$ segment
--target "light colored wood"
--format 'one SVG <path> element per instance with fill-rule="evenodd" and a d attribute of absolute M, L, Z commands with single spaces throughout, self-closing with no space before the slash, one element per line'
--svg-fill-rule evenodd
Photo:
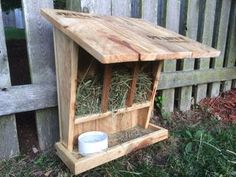
<path fill-rule="evenodd" d="M 112 78 L 112 66 L 108 64 L 104 66 L 104 73 L 103 78 L 104 76 L 103 85 L 102 93 L 101 106 L 101 112 L 107 112 L 109 104 L 109 95 L 111 86 Z"/>
<path fill-rule="evenodd" d="M 146 102 L 146 103 L 137 104 L 133 104 L 132 107 L 130 107 L 119 109 L 115 112 L 113 112 L 109 111 L 105 113 L 95 114 L 90 115 L 81 117 L 76 116 L 75 119 L 75 124 L 78 124 L 90 121 L 92 121 L 108 117 L 109 116 L 113 116 L 113 117 L 119 114 L 123 114 L 127 112 L 129 112 L 135 110 L 142 109 L 150 106 L 150 102 Z"/>
<path fill-rule="evenodd" d="M 201 39 L 202 43 L 207 45 L 210 46 L 212 45 L 213 33 L 214 27 L 214 23 L 216 4 L 216 0 L 206 0 L 205 4 L 205 8 L 204 15 L 202 21 L 203 21 L 202 32 L 201 36 L 202 35 Z M 201 85 L 197 85 L 196 93 L 196 101 L 197 103 L 202 99 L 206 97 L 207 88 L 207 84 L 203 84 Z M 208 69 L 209 67 L 210 62 L 210 58 L 201 59 L 203 58 L 201 58 L 199 62 L 199 69 Z"/>
<path fill-rule="evenodd" d="M 138 79 L 139 72 L 140 68 L 140 63 L 138 62 L 136 62 L 133 67 L 133 74 L 132 79 L 129 90 L 126 102 L 126 106 L 130 107 L 134 104 L 133 103 L 135 97 L 136 91 L 136 86 Z"/>
<path fill-rule="evenodd" d="M 145 107 L 141 108 L 137 109 L 131 109 L 124 111 L 126 110 L 119 110 L 119 112 L 108 115 L 101 117 L 97 117 L 97 119 L 90 119 L 87 121 L 80 122 L 74 125 L 74 143 L 78 142 L 77 141 L 78 136 L 82 133 L 89 131 L 102 131 L 108 133 L 114 133 L 126 130 L 130 128 L 134 127 L 138 125 L 144 127 L 144 120 L 146 120 L 147 114 L 149 107 Z"/>
<path fill-rule="evenodd" d="M 221 52 L 220 56 L 213 59 L 213 67 L 216 68 L 222 68 L 223 66 L 224 61 L 226 44 L 228 31 L 229 15 L 230 14 L 231 0 L 223 0 L 222 3 L 220 12 L 220 17 L 217 27 L 218 25 L 217 34 L 217 41 L 215 45 L 217 48 L 217 49 L 221 51 Z M 210 95 L 211 97 L 215 97 L 219 95 L 220 91 L 220 87 L 221 83 L 219 82 L 214 82 L 213 84 L 212 82 L 212 87 L 210 91 Z M 217 13 L 219 13 L 218 11 Z"/>
<path fill-rule="evenodd" d="M 172 59 L 188 57 L 219 56 L 219 51 L 200 44 L 176 33 L 171 32 L 161 27 L 155 27 L 145 21 L 136 19 L 101 16 L 98 16 L 73 12 L 54 10 L 45 9 L 41 12 L 47 19 L 92 55 L 103 64 L 134 61 L 140 61 L 138 60 L 146 61 L 157 60 Z M 142 39 L 145 42 L 141 43 L 136 38 Z M 96 34 L 96 38 L 90 35 L 92 34 Z M 121 32 L 125 30 L 125 33 Z"/>
<path fill-rule="evenodd" d="M 236 78 L 236 72 L 235 67 L 229 67 L 227 68 L 212 69 L 198 70 L 193 71 L 195 72 L 189 71 L 179 71 L 168 73 L 162 73 L 161 75 L 160 84 L 158 85 L 158 89 L 165 89 L 179 87 L 194 85 L 198 84 L 202 85 L 206 83 L 212 82 L 219 81 L 231 80 Z"/>
<path fill-rule="evenodd" d="M 145 124 L 145 128 L 147 128 L 149 124 L 153 111 L 154 105 L 154 101 L 156 94 L 157 89 L 160 78 L 161 71 L 163 66 L 163 61 L 159 61 L 161 62 L 156 63 L 154 67 L 155 67 L 154 70 L 154 78 L 152 92 L 150 98 L 150 102 L 151 104 L 148 110 L 148 112 Z"/>
<path fill-rule="evenodd" d="M 234 66 L 236 58 L 235 56 L 236 56 L 236 37 L 236 3 L 234 0 L 232 3 L 230 18 L 229 23 L 230 23 L 228 36 L 227 43 L 227 48 L 225 60 L 225 64 L 227 67 L 231 67 Z M 231 80 L 227 80 L 229 81 L 226 81 L 224 87 L 224 91 L 227 91 L 231 89 L 231 85 L 232 86 L 234 85 L 232 81 Z"/>
<path fill-rule="evenodd" d="M 3 159 L 8 159 L 12 157 L 17 155 L 19 152 L 19 146 L 17 134 L 16 124 L 15 119 L 15 115 L 8 115 L 10 116 L 6 116 L 0 117 L 0 160 Z M 8 63 L 8 59 L 6 46 L 5 39 L 2 17 L 1 1 L 0 4 L 0 53 L 0 94 L 2 89 L 11 85 L 10 79 L 10 75 Z M 0 98 L 1 100 L 1 95 Z M 1 106 L 0 109 L 2 108 Z"/>
<path fill-rule="evenodd" d="M 192 1 L 188 1 L 187 13 L 186 26 L 187 30 L 185 35 L 194 40 L 197 40 L 198 24 L 199 10 L 200 4 L 200 0 L 190 0 Z M 179 109 L 182 111 L 186 111 L 191 109 L 192 99 L 192 86 L 187 86 L 189 87 L 182 87 L 180 92 L 179 105 Z M 184 59 L 183 64 L 183 70 L 185 71 L 189 71 L 194 70 L 194 65 L 195 59 Z"/>
<path fill-rule="evenodd" d="M 68 167 L 74 174 L 78 174 L 108 162 L 123 156 L 129 153 L 145 147 L 158 142 L 164 140 L 168 138 L 168 130 L 164 129 L 159 129 L 159 128 L 152 125 L 150 125 L 151 129 L 154 129 L 155 131 L 146 135 L 137 138 L 115 146 L 108 148 L 106 151 L 89 156 L 85 157 L 79 157 L 77 153 L 72 153 L 67 150 L 62 144 L 58 143 L 57 143 L 55 147 L 56 147 L 57 153 L 59 156 Z"/>
<path fill-rule="evenodd" d="M 158 4 L 158 0 L 142 0 L 142 18 L 154 24 L 157 24 L 157 18 Z"/>
<path fill-rule="evenodd" d="M 78 54 L 78 46 L 71 40 L 60 31 L 56 29 L 54 30 L 55 44 L 56 51 L 57 77 L 60 80 L 57 80 L 57 85 L 59 89 L 58 92 L 59 107 L 60 119 L 61 142 L 66 145 L 67 148 L 72 151 L 73 147 L 73 130 L 75 110 L 76 97 L 77 81 L 77 76 Z"/>
<path fill-rule="evenodd" d="M 49 0 L 39 1 L 41 0 L 34 0 L 30 1 L 24 0 L 22 2 L 24 15 L 28 54 L 29 64 L 32 84 L 45 83 L 55 83 L 56 80 L 55 75 L 54 56 L 53 43 L 52 26 L 46 21 L 43 18 L 40 14 L 40 8 L 53 8 L 53 1 Z M 58 140 L 59 136 L 59 131 L 57 130 L 58 124 L 58 115 L 56 109 L 47 109 L 44 111 L 36 111 L 36 119 L 38 139 L 39 145 L 41 150 L 47 149 L 53 145 Z M 52 121 L 54 124 L 47 124 Z M 45 128 L 49 126 L 51 128 Z"/>
<path fill-rule="evenodd" d="M 16 113 L 29 111 L 36 110 L 53 107 L 57 106 L 56 89 L 55 85 L 49 84 L 31 84 L 29 85 L 25 85 L 8 87 L 7 86 L 5 91 L 0 90 L 0 116 L 5 115 Z"/>
<path fill-rule="evenodd" d="M 121 0 L 123 1 L 112 0 L 112 15 L 115 16 L 122 16 L 131 17 L 131 0 Z"/>

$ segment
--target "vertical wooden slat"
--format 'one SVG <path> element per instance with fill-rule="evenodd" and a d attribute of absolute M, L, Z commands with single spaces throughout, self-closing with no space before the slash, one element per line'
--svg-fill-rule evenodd
<path fill-rule="evenodd" d="M 76 98 L 77 80 L 77 76 L 78 54 L 78 46 L 70 39 L 64 34 L 60 31 L 54 28 L 55 54 L 56 59 L 57 77 L 57 82 L 58 100 L 63 100 L 64 104 L 58 102 L 60 118 L 60 141 L 71 151 L 73 150 L 74 124 L 75 110 Z"/>
<path fill-rule="evenodd" d="M 130 87 L 127 98 L 126 103 L 126 104 L 128 107 L 132 106 L 134 99 L 136 91 L 136 86 L 138 79 L 140 66 L 139 68 L 139 62 L 137 62 L 134 64 L 133 73 L 132 80 L 130 86 Z"/>
<path fill-rule="evenodd" d="M 188 1 L 187 11 L 187 15 L 186 26 L 187 27 L 186 36 L 187 36 L 192 39 L 196 40 L 197 39 L 198 25 L 199 7 L 200 0 L 190 0 L 192 1 Z M 191 107 L 192 90 L 192 86 L 187 86 L 189 87 L 182 87 L 181 90 L 180 98 L 179 109 L 182 111 L 186 111 L 190 109 Z M 185 59 L 183 63 L 183 70 L 185 71 L 189 71 L 194 69 L 194 59 Z"/>
<path fill-rule="evenodd" d="M 163 65 L 164 62 L 162 61 L 158 62 L 155 62 L 157 63 L 153 66 L 154 68 L 154 79 L 152 91 L 150 98 L 150 103 L 151 103 L 148 110 L 147 117 L 145 124 L 145 128 L 148 128 L 149 123 L 151 118 L 154 106 L 154 100 L 155 98 L 158 85 L 159 84 L 160 76 Z"/>
<path fill-rule="evenodd" d="M 97 0 L 93 1 L 89 0 L 80 0 L 80 2 L 81 6 L 81 11 L 86 12 L 97 14 L 104 15 L 111 15 L 111 0 Z M 79 1 L 79 0 L 76 0 L 78 1 Z"/>
<path fill-rule="evenodd" d="M 156 25 L 157 23 L 157 15 L 158 5 L 158 1 L 156 0 L 142 0 L 142 18 Z"/>
<path fill-rule="evenodd" d="M 16 125 L 15 116 L 13 115 L 8 115 L 10 116 L 6 116 L 0 117 L 0 159 L 7 159 L 12 157 L 18 154 L 19 152 L 19 145 L 18 141 Z M 2 89 L 11 85 L 10 80 L 10 74 L 9 70 L 7 52 L 5 40 L 4 29 L 3 24 L 2 17 L 1 0 L 0 3 L 0 92 L 4 91 L 4 89 Z"/>
<path fill-rule="evenodd" d="M 32 83 L 41 83 L 46 82 L 51 84 L 55 83 L 54 55 L 53 44 L 52 26 L 40 15 L 40 8 L 53 8 L 53 0 L 42 0 L 44 1 L 36 0 L 29 1 L 25 0 L 22 0 L 25 22 L 26 34 L 27 40 L 28 56 Z M 58 116 L 56 107 L 49 109 L 36 111 L 36 119 L 38 138 L 40 148 L 43 150 L 53 145 L 58 139 Z"/>
<path fill-rule="evenodd" d="M 167 1 L 166 20 L 166 28 L 170 30 L 174 31 L 178 33 L 179 31 L 180 10 L 180 0 L 169 0 Z M 163 100 L 163 107 L 164 111 L 169 112 L 173 112 L 174 108 L 174 100 L 175 90 L 173 89 L 169 89 L 167 90 L 163 90 L 162 94 Z M 173 61 L 165 61 L 164 63 L 163 72 L 171 72 L 176 71 L 176 62 L 175 60 Z"/>
<path fill-rule="evenodd" d="M 112 0 L 112 15 L 115 16 L 122 16 L 131 17 L 131 0 Z"/>
<path fill-rule="evenodd" d="M 236 61 L 236 1 L 232 1 L 232 3 L 230 17 L 229 24 L 230 22 L 229 29 L 227 43 L 226 51 L 225 64 L 226 67 L 230 67 L 234 66 L 234 65 Z M 224 90 L 226 91 L 230 90 L 232 86 L 235 87 L 232 81 L 226 81 L 224 86 Z"/>
<path fill-rule="evenodd" d="M 81 4 L 79 0 L 66 0 L 66 7 L 68 10 L 77 11 L 81 11 Z"/>
<path fill-rule="evenodd" d="M 104 76 L 103 85 L 102 97 L 101 104 L 101 112 L 106 112 L 108 109 L 109 99 L 109 95 L 112 79 L 112 66 L 108 64 L 106 64 L 104 69 L 104 73 L 103 78 Z"/>
<path fill-rule="evenodd" d="M 141 18 L 142 12 L 141 8 L 142 10 L 142 0 L 131 0 L 131 17 L 134 18 Z"/>
<path fill-rule="evenodd" d="M 216 48 L 220 50 L 221 52 L 220 56 L 213 59 L 213 68 L 219 68 L 223 67 L 224 58 L 225 54 L 225 50 L 226 44 L 227 34 L 229 18 L 231 2 L 231 0 L 223 0 L 221 6 L 221 10 L 219 22 L 218 26 L 217 32 L 216 31 L 217 36 L 214 37 L 218 38 L 216 40 L 216 45 L 215 43 Z M 210 91 L 210 95 L 211 97 L 215 97 L 219 95 L 220 89 L 220 82 L 214 82 L 216 83 L 212 83 L 212 86 Z"/>
<path fill-rule="evenodd" d="M 215 12 L 216 6 L 216 0 L 206 0 L 205 7 L 204 15 L 203 18 L 203 22 L 201 38 L 201 42 L 209 46 L 211 46 L 213 37 L 214 23 Z M 196 102 L 198 102 L 202 99 L 206 97 L 207 89 L 207 84 L 201 84 L 197 86 L 195 96 L 196 94 Z M 209 58 L 203 58 L 205 59 L 200 59 L 199 64 L 199 69 L 201 70 L 207 69 L 209 68 L 210 60 Z"/>

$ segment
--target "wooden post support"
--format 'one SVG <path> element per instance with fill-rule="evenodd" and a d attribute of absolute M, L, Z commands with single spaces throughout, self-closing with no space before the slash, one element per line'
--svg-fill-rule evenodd
<path fill-rule="evenodd" d="M 153 109 L 154 105 L 154 101 L 156 93 L 160 78 L 160 76 L 163 65 L 164 62 L 162 61 L 156 62 L 156 65 L 153 67 L 155 67 L 154 70 L 155 79 L 153 83 L 153 87 L 152 92 L 150 98 L 150 102 L 151 104 L 148 111 L 147 118 L 145 124 L 145 128 L 147 128 L 149 124 Z"/>
<path fill-rule="evenodd" d="M 130 87 L 127 98 L 126 102 L 126 106 L 130 107 L 131 106 L 132 106 L 134 99 L 136 91 L 136 86 L 138 79 L 139 71 L 140 67 L 139 62 L 137 62 L 134 64 L 133 73 L 132 80 L 130 86 Z"/>
<path fill-rule="evenodd" d="M 73 137 L 74 129 L 73 124 L 74 126 L 75 113 L 76 95 L 77 83 L 77 79 L 78 53 L 78 45 L 58 29 L 54 28 L 55 54 L 56 60 L 57 78 L 58 104 L 60 117 L 60 142 L 62 142 L 64 146 L 68 148 L 69 152 L 73 150 Z M 65 103 L 63 105 L 61 100 Z M 67 59 L 67 62 L 64 60 Z M 63 124 L 63 128 L 62 126 L 61 124 Z"/>
<path fill-rule="evenodd" d="M 108 109 L 109 99 L 109 94 L 111 85 L 112 77 L 112 69 L 111 65 L 107 64 L 106 66 L 105 64 L 104 71 L 104 75 L 103 86 L 101 106 L 101 112 L 105 113 Z"/>

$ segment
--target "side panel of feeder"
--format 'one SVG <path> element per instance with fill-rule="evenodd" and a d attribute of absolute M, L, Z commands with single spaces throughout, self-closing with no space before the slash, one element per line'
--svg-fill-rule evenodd
<path fill-rule="evenodd" d="M 73 130 L 75 110 L 76 95 L 77 77 L 78 52 L 78 46 L 69 38 L 63 33 L 55 28 L 54 29 L 54 34 L 55 54 L 56 62 L 57 80 L 58 96 L 58 100 L 60 119 L 60 140 L 68 149 L 72 151 L 73 147 Z"/>

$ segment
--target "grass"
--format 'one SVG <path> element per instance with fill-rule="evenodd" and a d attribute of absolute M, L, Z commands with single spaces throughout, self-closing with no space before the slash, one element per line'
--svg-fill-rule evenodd
<path fill-rule="evenodd" d="M 23 29 L 19 29 L 11 27 L 5 27 L 5 34 L 6 40 L 10 40 L 14 39 L 18 40 L 19 39 L 25 39 L 25 30 Z"/>
<path fill-rule="evenodd" d="M 220 176 L 224 177 L 231 176 L 236 176 L 236 125 L 231 123 L 224 123 L 213 117 L 205 111 L 200 109 L 181 114 L 183 113 L 176 112 L 171 118 L 168 113 L 163 115 L 162 118 L 154 117 L 153 121 L 157 122 L 170 130 L 170 136 L 168 140 L 164 142 L 158 143 L 142 150 L 137 151 L 129 155 L 116 160 L 79 175 L 85 177 L 87 176 L 130 177 L 140 176 L 145 177 L 164 176 L 168 177 L 177 176 Z M 0 176 L 72 176 L 68 170 L 58 158 L 52 150 L 51 152 L 42 153 L 33 158 L 31 158 L 24 156 L 20 156 L 11 160 L 0 163 Z"/>

